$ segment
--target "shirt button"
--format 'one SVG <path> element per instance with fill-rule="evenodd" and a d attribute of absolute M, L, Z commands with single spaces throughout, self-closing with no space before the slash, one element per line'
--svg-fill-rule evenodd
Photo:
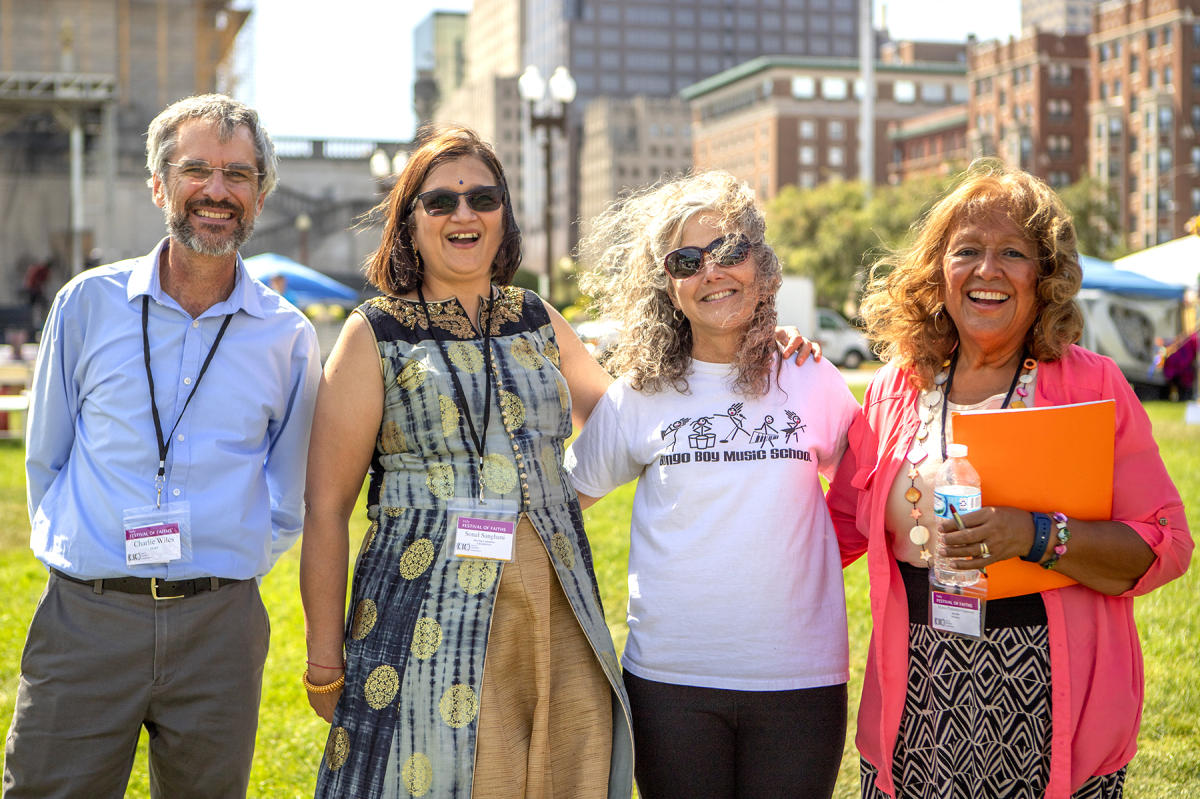
<path fill-rule="evenodd" d="M 181 492 L 180 489 L 176 488 L 177 489 L 173 489 L 172 494 L 175 496 L 179 496 Z"/>
<path fill-rule="evenodd" d="M 193 320 L 192 325 L 193 328 L 197 328 L 201 325 L 200 324 L 199 320 Z"/>
<path fill-rule="evenodd" d="M 185 385 L 189 385 L 192 383 L 192 379 L 189 377 L 185 377 L 183 381 Z"/>
<path fill-rule="evenodd" d="M 177 441 L 183 442 L 185 438 L 184 434 L 179 434 L 177 437 Z"/>
<path fill-rule="evenodd" d="M 1165 517 L 1160 517 L 1157 521 L 1160 526 L 1166 526 L 1169 524 L 1169 520 Z"/>

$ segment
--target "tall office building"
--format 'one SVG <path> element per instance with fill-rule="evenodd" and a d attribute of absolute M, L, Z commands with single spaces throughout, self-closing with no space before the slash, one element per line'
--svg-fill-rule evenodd
<path fill-rule="evenodd" d="M 693 109 L 693 148 L 696 168 L 724 168 L 754 187 L 760 200 L 771 199 L 787 184 L 811 187 L 833 178 L 854 179 L 858 178 L 858 126 L 861 90 L 858 59 L 763 57 L 695 84 L 683 92 Z M 881 184 L 888 179 L 888 124 L 964 103 L 967 90 L 961 45 L 946 61 L 879 61 L 876 66 L 874 181 Z"/>
<path fill-rule="evenodd" d="M 433 115 L 434 122 L 465 124 L 493 145 L 507 175 L 515 213 L 523 230 L 528 231 L 522 169 L 523 121 L 521 103 L 517 91 L 517 77 L 523 67 L 521 57 L 524 4 L 521 0 L 475 0 L 466 18 L 463 45 L 464 80 L 454 91 L 444 94 Z"/>
<path fill-rule="evenodd" d="M 1093 176 L 1108 182 L 1122 202 L 1121 227 L 1130 248 L 1139 249 L 1185 235 L 1188 220 L 1200 213 L 1200 0 L 1109 0 L 1099 6 L 1095 31 L 1090 36 L 1092 82 L 1087 116 L 1091 133 L 1090 166 Z"/>
<path fill-rule="evenodd" d="M 413 96 L 418 125 L 432 121 L 437 104 L 449 96 L 462 85 L 465 79 L 465 40 L 468 14 L 462 12 L 434 11 L 415 28 L 413 34 L 413 62 L 415 77 Z"/>
<path fill-rule="evenodd" d="M 144 133 L 149 122 L 168 103 L 194 93 L 229 90 L 233 45 L 248 12 L 230 0 L 47 0 L 40 2 L 0 2 L 0 273 L 10 274 L 28 260 L 51 258 L 59 265 L 55 279 L 65 278 L 94 247 L 105 261 L 138 254 L 162 232 L 161 214 L 148 200 L 145 179 Z M 0 296 L 12 292 L 13 279 L 0 281 Z"/>
<path fill-rule="evenodd" d="M 550 203 L 555 212 L 555 255 L 564 254 L 576 243 L 581 195 L 598 196 L 581 188 L 581 153 L 586 146 L 582 121 L 592 98 L 674 97 L 685 87 L 763 55 L 777 55 L 854 58 L 858 55 L 858 0 L 702 0 L 590 0 L 581 3 L 558 0 L 525 0 L 523 60 L 549 75 L 558 65 L 566 66 L 577 81 L 578 95 L 570 109 L 566 144 L 556 135 L 553 149 Z M 545 204 L 542 155 L 536 141 L 527 142 L 524 153 L 526 218 L 530 252 L 543 246 L 541 211 Z M 611 141 L 620 136 L 591 129 L 590 135 Z M 619 126 L 621 114 L 609 117 Z"/>
<path fill-rule="evenodd" d="M 612 200 L 630 189 L 654 183 L 665 176 L 681 174 L 693 166 L 690 130 L 691 110 L 681 98 L 652 98 L 638 96 L 626 99 L 603 97 L 594 98 L 587 106 L 582 129 L 580 192 L 580 232 L 586 234 L 590 221 L 605 209 Z"/>
<path fill-rule="evenodd" d="M 1021 23 L 1023 31 L 1036 28 L 1042 31 L 1063 34 L 1085 34 L 1091 32 L 1094 12 L 1100 0 L 1021 0 Z"/>
<path fill-rule="evenodd" d="M 1087 120 L 1085 112 L 1088 97 L 1089 61 L 1087 38 L 1084 34 L 1055 34 L 1029 28 L 1020 39 L 968 43 L 970 98 L 968 106 L 968 146 L 973 156 L 999 156 L 1011 165 L 1031 172 L 1058 188 L 1081 179 L 1087 167 Z"/>
<path fill-rule="evenodd" d="M 527 0 L 473 0 L 468 17 L 466 44 L 467 80 L 476 80 L 492 76 L 512 77 L 518 75 L 524 67 L 525 20 Z"/>

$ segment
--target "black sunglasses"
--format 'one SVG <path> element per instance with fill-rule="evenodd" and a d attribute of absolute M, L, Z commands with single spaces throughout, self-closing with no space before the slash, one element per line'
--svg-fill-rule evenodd
<path fill-rule="evenodd" d="M 705 253 L 711 255 L 718 265 L 726 267 L 737 265 L 746 260 L 753 245 L 744 235 L 724 236 L 715 239 L 703 248 L 692 246 L 677 249 L 667 254 L 664 259 L 664 267 L 671 277 L 677 279 L 690 278 L 699 272 L 702 267 Z"/>
<path fill-rule="evenodd" d="M 411 211 L 415 209 L 417 202 L 420 202 L 429 216 L 440 216 L 452 214 L 458 208 L 459 198 L 465 198 L 470 210 L 481 213 L 490 212 L 502 207 L 504 200 L 504 190 L 497 186 L 482 186 L 463 192 L 456 192 L 446 189 L 435 189 L 419 194 L 413 202 Z"/>

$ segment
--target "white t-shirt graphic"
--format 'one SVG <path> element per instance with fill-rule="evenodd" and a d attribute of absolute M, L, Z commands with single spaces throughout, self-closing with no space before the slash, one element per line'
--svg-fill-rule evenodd
<path fill-rule="evenodd" d="M 765 396 L 746 397 L 730 391 L 730 365 L 693 361 L 687 395 L 672 390 L 646 395 L 633 390 L 623 378 L 609 388 L 565 458 L 571 481 L 580 493 L 600 497 L 632 479 L 638 479 L 632 513 L 629 567 L 629 636 L 622 660 L 625 668 L 641 678 L 676 684 L 740 690 L 788 690 L 837 684 L 848 680 L 846 617 L 840 555 L 818 475 L 831 479 L 846 445 L 846 434 L 858 406 L 836 368 L 826 361 L 796 365 L 789 359 Z"/>

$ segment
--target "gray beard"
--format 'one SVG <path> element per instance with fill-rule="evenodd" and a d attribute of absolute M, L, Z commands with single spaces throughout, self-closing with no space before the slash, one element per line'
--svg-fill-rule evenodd
<path fill-rule="evenodd" d="M 170 236 L 188 249 L 199 254 L 209 256 L 227 256 L 236 253 L 252 234 L 255 220 L 244 215 L 239 221 L 232 233 L 222 241 L 213 241 L 211 236 L 196 230 L 189 219 L 186 207 L 176 214 L 167 206 L 164 210 L 164 216 Z"/>

